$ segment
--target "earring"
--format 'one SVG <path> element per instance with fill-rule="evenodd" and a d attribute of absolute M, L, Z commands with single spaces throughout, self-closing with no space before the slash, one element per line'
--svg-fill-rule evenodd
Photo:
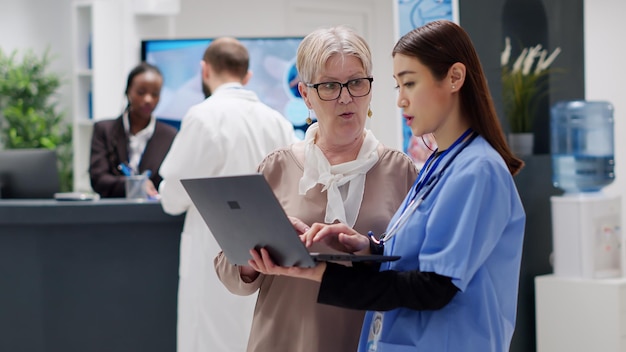
<path fill-rule="evenodd" d="M 373 113 L 371 109 L 372 108 L 368 108 L 368 110 L 367 114 L 368 118 L 371 118 L 372 117 Z"/>
<path fill-rule="evenodd" d="M 455 89 L 455 86 L 453 84 L 452 89 Z"/>
<path fill-rule="evenodd" d="M 311 125 L 313 121 L 312 122 L 311 115 L 311 111 L 309 108 L 308 112 L 308 116 L 305 121 L 306 121 L 307 125 Z"/>

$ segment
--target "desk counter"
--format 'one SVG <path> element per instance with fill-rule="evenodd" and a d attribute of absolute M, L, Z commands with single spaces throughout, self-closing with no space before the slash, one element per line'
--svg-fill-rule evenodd
<path fill-rule="evenodd" d="M 179 243 L 184 217 L 166 215 L 158 202 L 139 202 L 122 199 L 95 201 L 0 200 L 0 351 L 176 351 L 176 303 L 178 275 Z"/>

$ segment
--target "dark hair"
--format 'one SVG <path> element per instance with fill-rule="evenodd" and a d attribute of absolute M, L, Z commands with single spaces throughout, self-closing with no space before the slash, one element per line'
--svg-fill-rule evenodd
<path fill-rule="evenodd" d="M 502 157 L 507 165 L 512 175 L 516 175 L 524 165 L 523 161 L 516 157 L 509 148 L 500 124 L 480 61 L 470 38 L 465 30 L 453 22 L 445 20 L 441 20 L 428 23 L 411 31 L 402 37 L 393 48 L 392 55 L 400 54 L 416 58 L 424 65 L 428 67 L 436 80 L 443 80 L 446 76 L 450 67 L 455 63 L 460 62 L 466 66 L 466 77 L 459 93 L 462 114 L 468 118 L 471 128 L 485 138 Z"/>
<path fill-rule="evenodd" d="M 156 73 L 163 78 L 162 75 L 161 71 L 157 67 L 146 62 L 141 62 L 141 63 L 133 68 L 130 72 L 127 79 L 127 83 L 125 91 L 125 94 L 128 94 L 129 90 L 130 87 L 135 77 L 146 72 L 151 71 Z"/>
<path fill-rule="evenodd" d="M 249 67 L 249 54 L 245 46 L 235 38 L 223 37 L 215 40 L 208 46 L 204 53 L 203 60 L 210 65 L 216 73 L 226 72 L 234 75 L 242 79 L 246 77 Z"/>

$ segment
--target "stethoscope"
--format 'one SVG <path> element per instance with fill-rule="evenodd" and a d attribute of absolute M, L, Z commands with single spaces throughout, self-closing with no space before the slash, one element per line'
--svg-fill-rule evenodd
<path fill-rule="evenodd" d="M 388 230 L 381 235 L 379 239 L 379 245 L 382 245 L 396 235 L 398 231 L 408 220 L 413 213 L 431 192 L 442 177 L 444 172 L 461 151 L 462 151 L 479 135 L 470 128 L 463 133 L 450 147 L 438 155 L 437 154 L 438 149 L 433 152 L 427 160 L 422 170 L 427 170 L 425 175 L 420 171 L 417 178 L 412 187 L 412 195 L 408 197 L 401 214 Z M 431 177 L 441 160 L 453 149 L 454 152 L 436 175 Z M 417 197 L 421 191 L 421 197 Z M 430 166 L 434 159 L 434 164 Z M 459 148 L 456 147 L 460 144 Z"/>

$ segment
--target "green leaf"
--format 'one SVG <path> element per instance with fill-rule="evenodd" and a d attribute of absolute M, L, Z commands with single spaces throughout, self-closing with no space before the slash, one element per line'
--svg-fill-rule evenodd
<path fill-rule="evenodd" d="M 4 148 L 41 148 L 56 149 L 59 157 L 59 166 L 62 183 L 60 188 L 64 191 L 72 191 L 72 126 L 65 121 L 64 114 L 58 111 L 57 103 L 57 95 L 63 81 L 60 75 L 48 70 L 52 59 L 48 48 L 42 55 L 37 55 L 31 49 L 19 54 L 17 50 L 8 54 L 0 48 L 0 142 Z"/>

